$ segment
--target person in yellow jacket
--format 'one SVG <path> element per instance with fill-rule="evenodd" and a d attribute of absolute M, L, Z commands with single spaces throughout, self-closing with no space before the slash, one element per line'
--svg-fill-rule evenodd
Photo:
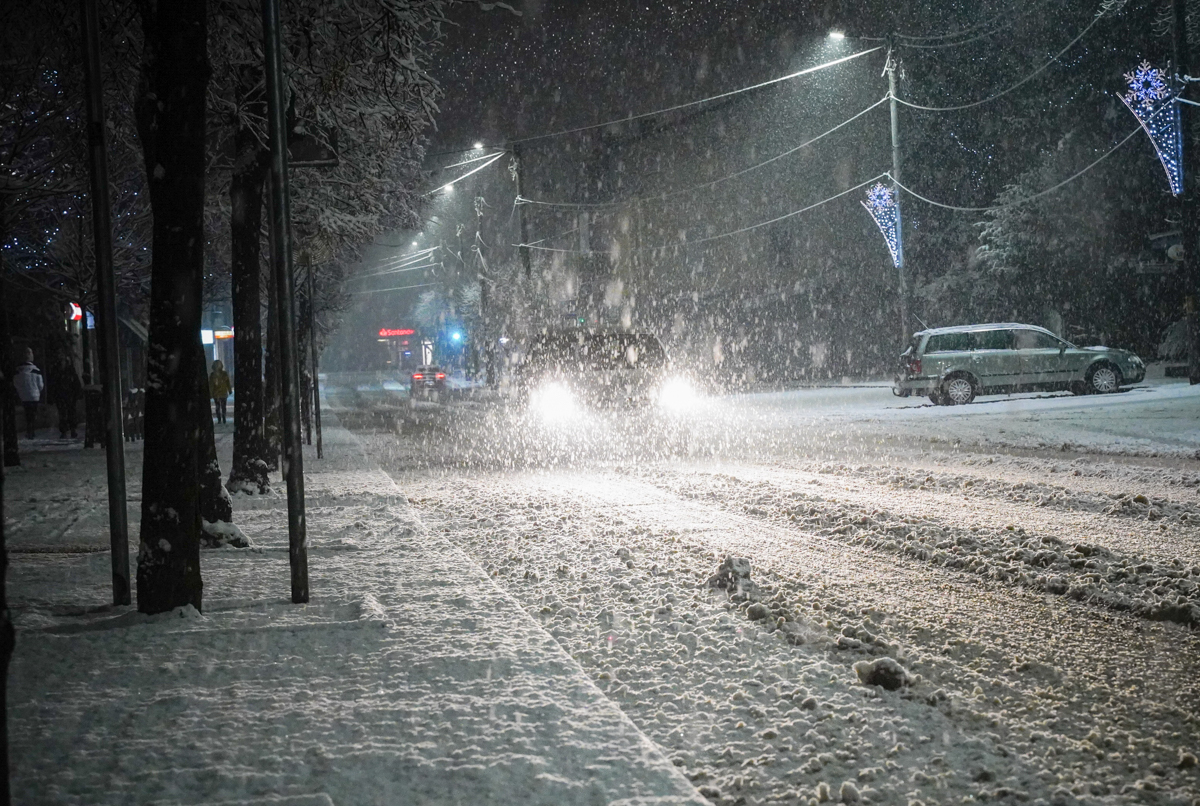
<path fill-rule="evenodd" d="M 217 423 L 226 423 L 226 412 L 227 400 L 231 390 L 231 382 L 229 376 L 220 360 L 215 360 L 212 365 L 212 370 L 209 376 L 209 387 L 210 393 L 216 405 Z"/>

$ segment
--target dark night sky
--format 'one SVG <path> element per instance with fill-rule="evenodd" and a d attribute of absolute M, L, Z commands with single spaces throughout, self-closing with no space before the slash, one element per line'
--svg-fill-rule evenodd
<path fill-rule="evenodd" d="M 525 1 L 520 19 L 504 11 L 460 10 L 433 71 L 446 93 L 431 151 L 466 147 L 479 138 L 491 143 L 565 127 L 597 122 L 722 92 L 779 75 L 823 59 L 818 44 L 831 27 L 842 26 L 853 32 L 874 26 L 841 16 L 857 4 L 823 3 L 648 2 L 577 0 Z"/>

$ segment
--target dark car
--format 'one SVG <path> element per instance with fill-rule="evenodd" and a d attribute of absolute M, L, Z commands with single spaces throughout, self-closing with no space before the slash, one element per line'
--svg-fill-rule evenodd
<path fill-rule="evenodd" d="M 932 329 L 918 332 L 900 358 L 900 368 L 892 391 L 899 396 L 926 395 L 936 404 L 949 405 L 970 403 L 976 395 L 1031 391 L 1070 391 L 1076 394 L 1117 392 L 1121 386 L 1142 382 L 1146 368 L 1138 356 L 1129 351 L 1106 347 L 1077 347 L 1041 327 L 1016 323 L 995 323 Z"/>
<path fill-rule="evenodd" d="M 672 372 L 663 346 L 653 334 L 625 331 L 581 329 L 545 332 L 531 337 L 524 346 L 521 363 L 514 370 L 515 389 L 520 403 L 553 420 L 582 409 L 631 408 L 658 405 L 672 407 L 696 396 L 686 380 Z"/>
<path fill-rule="evenodd" d="M 446 375 L 438 365 L 424 365 L 418 367 L 410 376 L 410 396 L 414 401 L 420 397 L 436 399 L 444 393 Z"/>

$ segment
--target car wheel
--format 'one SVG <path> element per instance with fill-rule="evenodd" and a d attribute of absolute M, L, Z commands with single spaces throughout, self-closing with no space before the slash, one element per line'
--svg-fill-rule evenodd
<path fill-rule="evenodd" d="M 972 402 L 976 394 L 975 386 L 970 377 L 961 374 L 951 376 L 944 381 L 941 388 L 941 396 L 946 405 L 964 405 Z"/>
<path fill-rule="evenodd" d="M 1123 380 L 1120 370 L 1115 366 L 1106 362 L 1102 362 L 1089 367 L 1086 378 L 1086 386 L 1089 391 L 1101 394 L 1118 392 Z"/>

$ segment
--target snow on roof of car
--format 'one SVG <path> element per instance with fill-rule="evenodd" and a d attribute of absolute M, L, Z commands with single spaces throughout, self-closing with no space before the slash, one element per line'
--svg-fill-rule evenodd
<path fill-rule="evenodd" d="M 950 333 L 974 332 L 1001 329 L 1019 328 L 1036 330 L 1050 335 L 1054 335 L 1051 331 L 1039 326 L 1021 323 L 1007 322 L 1009 323 L 992 323 L 931 328 L 916 332 L 914 336 L 929 334 L 930 335 Z"/>

